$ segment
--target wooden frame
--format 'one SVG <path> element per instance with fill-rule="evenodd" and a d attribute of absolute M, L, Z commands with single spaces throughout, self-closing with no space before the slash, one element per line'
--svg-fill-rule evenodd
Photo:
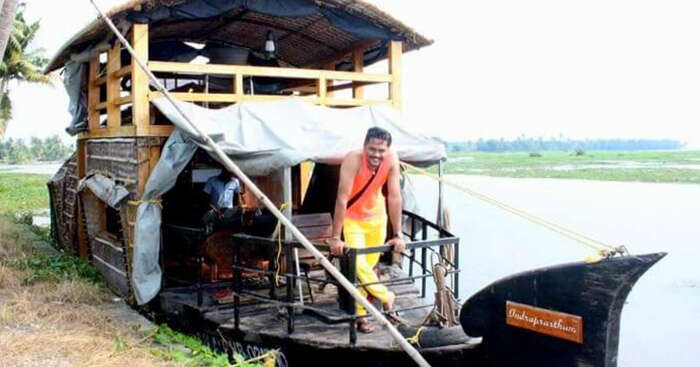
<path fill-rule="evenodd" d="M 402 43 L 398 41 L 391 41 L 388 46 L 388 74 L 364 73 L 364 53 L 368 44 L 360 43 L 336 55 L 336 59 L 346 57 L 350 53 L 353 64 L 353 71 L 334 71 L 335 62 L 325 62 L 320 69 L 311 69 L 213 64 L 204 65 L 172 62 L 148 61 L 149 26 L 145 24 L 134 24 L 130 34 L 132 45 L 138 56 L 154 72 L 191 75 L 230 75 L 234 81 L 231 93 L 172 93 L 173 97 L 184 101 L 206 103 L 234 103 L 248 101 L 262 102 L 291 98 L 299 98 L 318 105 L 348 107 L 388 103 L 396 108 L 401 109 L 401 65 Z M 130 65 L 121 65 L 121 45 L 116 42 L 109 50 L 104 75 L 100 75 L 100 59 L 98 54 L 91 58 L 89 64 L 88 99 L 88 131 L 80 134 L 79 139 L 134 136 L 168 136 L 173 130 L 172 125 L 151 125 L 150 100 L 162 97 L 162 93 L 149 91 L 148 77 L 133 59 Z M 271 77 L 303 80 L 297 87 L 289 87 L 296 95 L 262 95 L 244 94 L 244 77 Z M 388 84 L 388 99 L 364 99 L 364 86 L 373 84 Z M 121 105 L 132 104 L 132 125 L 122 125 Z M 131 75 L 131 95 L 122 96 L 121 78 Z M 333 92 L 352 88 L 352 98 L 338 98 Z M 100 127 L 100 114 L 107 112 L 106 127 Z M 100 90 L 106 84 L 106 101 L 101 101 Z"/>

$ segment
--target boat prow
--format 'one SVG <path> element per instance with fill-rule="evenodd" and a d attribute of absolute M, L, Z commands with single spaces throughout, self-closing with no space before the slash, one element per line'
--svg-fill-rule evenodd
<path fill-rule="evenodd" d="M 579 262 L 532 270 L 504 278 L 486 287 L 466 301 L 460 312 L 460 322 L 467 335 L 483 337 L 482 347 L 489 365 L 500 366 L 588 366 L 615 367 L 617 362 L 621 310 L 633 285 L 649 268 L 666 255 L 666 253 L 652 253 L 647 255 L 615 257 L 593 263 Z"/>

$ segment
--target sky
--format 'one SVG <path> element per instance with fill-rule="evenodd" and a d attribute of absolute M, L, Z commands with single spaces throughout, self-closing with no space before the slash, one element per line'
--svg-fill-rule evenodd
<path fill-rule="evenodd" d="M 376 5 L 434 41 L 434 45 L 406 54 L 403 59 L 403 108 L 405 123 L 410 129 L 451 141 L 475 140 L 480 138 L 555 137 L 562 135 L 572 138 L 669 138 L 684 141 L 692 148 L 700 148 L 700 48 L 696 42 L 700 30 L 700 1 L 599 0 L 581 1 L 539 0 L 461 1 L 369 0 Z M 68 120 L 66 95 L 61 84 L 54 86 L 18 86 L 13 89 L 14 115 L 7 132 L 8 137 L 46 136 L 57 133 L 67 138 L 63 130 Z M 68 39 L 97 15 L 88 0 L 28 0 L 26 15 L 29 20 L 41 19 L 42 25 L 34 46 L 45 48 L 50 56 Z M 97 3 L 107 9 L 124 1 L 101 0 Z M 371 70 L 385 71 L 386 65 L 376 65 Z"/>

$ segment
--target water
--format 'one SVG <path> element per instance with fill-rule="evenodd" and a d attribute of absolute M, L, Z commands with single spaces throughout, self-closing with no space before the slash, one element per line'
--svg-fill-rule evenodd
<path fill-rule="evenodd" d="M 63 163 L 40 163 L 32 164 L 14 165 L 0 164 L 0 173 L 20 173 L 39 174 L 52 175 L 56 173 Z"/>
<path fill-rule="evenodd" d="M 700 271 L 700 227 L 697 223 L 697 212 L 700 207 L 700 185 L 680 184 L 660 184 L 550 179 L 518 179 L 475 176 L 451 176 L 456 180 L 475 190 L 614 246 L 625 245 L 632 253 L 639 254 L 664 251 L 670 253 L 641 277 L 630 293 L 622 313 L 619 358 L 619 367 L 650 366 L 700 366 Z M 460 280 L 461 299 L 466 298 L 497 279 L 516 272 L 559 263 L 583 260 L 591 251 L 579 244 L 520 218 L 447 187 L 445 194 L 451 216 L 452 231 L 461 238 L 460 266 L 463 270 Z M 419 196 L 421 211 L 427 218 L 435 218 L 437 197 L 437 183 L 425 177 L 413 177 L 413 183 Z"/>

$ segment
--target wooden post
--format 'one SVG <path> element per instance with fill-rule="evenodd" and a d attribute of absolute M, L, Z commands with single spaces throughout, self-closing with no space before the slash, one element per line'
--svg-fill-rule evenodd
<path fill-rule="evenodd" d="M 364 68 L 364 47 L 361 46 L 353 50 L 352 56 L 353 58 L 353 71 L 356 72 L 362 73 Z M 364 99 L 364 88 L 363 83 L 353 82 L 353 99 Z"/>
<path fill-rule="evenodd" d="M 313 163 L 307 161 L 300 164 L 300 197 L 299 204 L 303 203 L 310 181 L 313 165 Z"/>
<path fill-rule="evenodd" d="M 323 76 L 318 79 L 317 80 L 317 84 L 316 88 L 317 94 L 319 101 L 319 105 L 325 105 L 326 103 L 327 91 L 327 82 L 326 78 Z"/>
<path fill-rule="evenodd" d="M 98 78 L 100 62 L 99 61 L 99 55 L 94 55 L 89 61 L 88 84 L 88 133 L 94 133 L 99 127 L 100 112 L 95 107 L 100 103 L 100 86 L 95 84 Z"/>
<path fill-rule="evenodd" d="M 332 90 L 328 90 L 334 85 L 334 80 L 327 80 L 326 83 L 326 87 L 327 93 L 326 91 L 326 96 L 331 98 L 334 96 L 334 92 Z M 334 71 L 335 69 L 335 63 L 333 62 L 326 65 L 325 69 L 328 70 Z"/>
<path fill-rule="evenodd" d="M 234 94 L 237 96 L 241 96 L 244 94 L 243 81 L 243 75 L 239 73 L 234 75 Z"/>
<path fill-rule="evenodd" d="M 401 86 L 402 82 L 401 77 L 401 67 L 402 45 L 401 41 L 391 41 L 389 45 L 388 59 L 389 67 L 389 73 L 392 77 L 392 81 L 389 85 L 389 97 L 394 107 L 400 110 L 402 106 Z"/>
<path fill-rule="evenodd" d="M 107 106 L 107 128 L 119 128 L 121 125 L 121 112 L 120 107 L 117 103 L 117 100 L 120 96 L 120 78 L 114 75 L 121 67 L 121 44 L 116 40 L 114 46 L 108 51 L 108 59 L 106 71 Z"/>
<path fill-rule="evenodd" d="M 131 70 L 131 78 L 132 118 L 133 124 L 136 128 L 136 135 L 148 135 L 150 126 L 149 99 L 148 93 L 149 89 L 148 75 L 138 66 L 136 61 L 132 57 Z M 149 29 L 147 24 L 134 24 L 132 30 L 132 46 L 139 59 L 146 63 L 148 62 L 149 46 L 149 39 L 148 35 Z"/>
<path fill-rule="evenodd" d="M 77 215 L 77 230 L 78 252 L 79 257 L 84 260 L 87 260 L 88 248 L 87 239 L 85 235 L 86 234 L 85 221 L 83 220 L 84 214 L 80 193 L 77 193 L 76 204 L 78 206 Z M 80 138 L 77 142 L 77 175 L 78 181 L 86 176 L 86 140 Z"/>

